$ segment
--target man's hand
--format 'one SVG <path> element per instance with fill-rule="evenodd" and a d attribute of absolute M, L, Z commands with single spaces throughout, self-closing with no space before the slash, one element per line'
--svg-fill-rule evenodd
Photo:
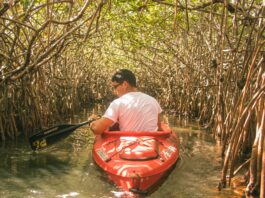
<path fill-rule="evenodd" d="M 93 133 L 98 135 L 102 133 L 110 127 L 114 122 L 111 120 L 107 118 L 103 117 L 100 118 L 90 123 L 90 128 L 93 132 Z"/>

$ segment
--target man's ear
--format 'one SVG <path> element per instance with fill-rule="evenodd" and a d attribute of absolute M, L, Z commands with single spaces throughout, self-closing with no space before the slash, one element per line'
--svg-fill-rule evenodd
<path fill-rule="evenodd" d="M 124 81 L 123 83 L 127 88 L 129 85 L 130 84 L 126 81 Z"/>

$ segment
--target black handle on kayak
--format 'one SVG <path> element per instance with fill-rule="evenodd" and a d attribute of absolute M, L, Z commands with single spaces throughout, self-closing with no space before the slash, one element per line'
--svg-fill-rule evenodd
<path fill-rule="evenodd" d="M 82 126 L 90 123 L 96 119 L 92 118 L 87 121 L 77 124 L 67 124 L 57 125 L 47 129 L 41 131 L 33 135 L 29 138 L 29 142 L 31 147 L 34 151 L 43 149 L 65 138 L 71 134 L 74 130 Z"/>

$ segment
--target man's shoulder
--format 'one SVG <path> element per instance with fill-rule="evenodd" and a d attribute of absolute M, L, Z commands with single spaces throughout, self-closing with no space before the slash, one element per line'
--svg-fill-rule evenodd
<path fill-rule="evenodd" d="M 142 97 L 145 97 L 151 99 L 156 100 L 154 97 L 148 94 L 141 92 L 140 92 Z"/>

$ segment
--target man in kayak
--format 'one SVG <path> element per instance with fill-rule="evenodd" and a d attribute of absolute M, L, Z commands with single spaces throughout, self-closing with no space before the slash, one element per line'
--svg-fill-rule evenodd
<path fill-rule="evenodd" d="M 99 120 L 93 121 L 90 125 L 91 130 L 96 134 L 100 134 L 118 122 L 120 131 L 156 131 L 161 129 L 160 112 L 161 114 L 162 110 L 159 104 L 156 99 L 144 93 L 137 91 L 136 77 L 130 70 L 126 69 L 121 69 L 115 73 L 112 77 L 111 82 L 112 89 L 115 94 L 119 97 L 110 103 L 108 108 L 104 114 Z"/>

